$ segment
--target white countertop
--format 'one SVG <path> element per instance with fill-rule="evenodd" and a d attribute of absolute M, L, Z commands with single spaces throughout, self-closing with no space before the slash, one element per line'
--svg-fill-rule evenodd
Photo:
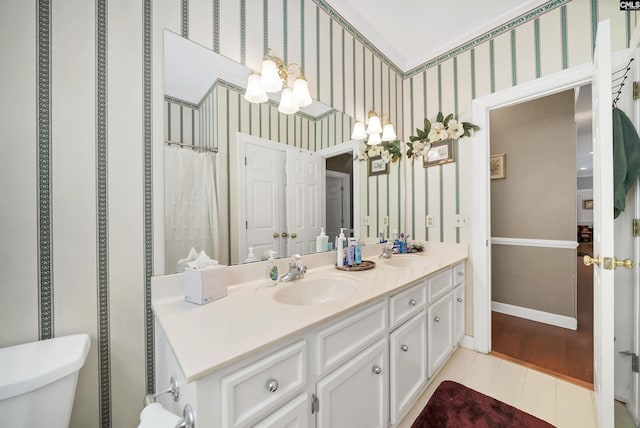
<path fill-rule="evenodd" d="M 184 301 L 181 274 L 152 277 L 152 302 L 155 315 L 170 344 L 187 380 L 194 381 L 261 350 L 278 341 L 294 335 L 344 313 L 387 295 L 393 294 L 416 280 L 469 257 L 467 244 L 437 243 L 426 243 L 424 252 L 414 254 L 425 258 L 424 266 L 405 268 L 398 268 L 386 265 L 383 260 L 378 259 L 379 247 L 365 247 L 363 258 L 377 262 L 374 269 L 356 272 L 345 272 L 337 270 L 329 261 L 335 252 L 304 256 L 303 261 L 309 268 L 304 279 L 266 288 L 264 278 L 245 281 L 229 286 L 227 297 L 201 306 Z M 279 288 L 304 286 L 305 279 L 328 275 L 348 276 L 359 283 L 353 294 L 341 300 L 313 305 L 291 305 L 278 302 L 272 296 Z M 249 277 L 247 273 L 250 269 L 253 275 L 264 270 L 264 263 L 255 263 L 250 266 L 233 267 L 236 276 Z M 281 273 L 285 272 L 286 260 L 277 262 Z"/>

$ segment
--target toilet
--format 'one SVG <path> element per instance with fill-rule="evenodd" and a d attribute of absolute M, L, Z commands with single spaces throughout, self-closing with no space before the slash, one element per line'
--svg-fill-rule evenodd
<path fill-rule="evenodd" d="M 90 346 L 90 337 L 86 334 L 78 334 L 13 346 L 0 349 L 0 426 L 27 428 L 45 427 L 54 428 L 68 428 L 72 410 L 78 374 L 86 359 Z"/>

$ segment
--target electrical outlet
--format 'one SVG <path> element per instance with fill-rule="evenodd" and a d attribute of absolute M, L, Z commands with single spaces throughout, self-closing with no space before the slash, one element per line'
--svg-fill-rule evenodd
<path fill-rule="evenodd" d="M 369 226 L 370 224 L 370 216 L 364 216 L 363 220 L 363 224 L 366 226 Z"/>
<path fill-rule="evenodd" d="M 434 227 L 434 223 L 433 216 L 429 215 L 428 215 L 426 217 L 426 227 L 430 228 Z"/>
<path fill-rule="evenodd" d="M 383 224 L 386 226 L 388 226 L 389 222 L 389 217 L 387 216 L 385 216 L 383 220 Z"/>
<path fill-rule="evenodd" d="M 464 228 L 468 227 L 468 223 L 469 223 L 468 219 L 468 215 L 464 214 L 456 214 L 455 219 L 455 226 L 459 228 Z"/>

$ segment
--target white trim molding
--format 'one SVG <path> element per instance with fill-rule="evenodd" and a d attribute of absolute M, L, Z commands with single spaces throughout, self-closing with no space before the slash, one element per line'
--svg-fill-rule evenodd
<path fill-rule="evenodd" d="M 492 309 L 493 311 L 530 320 L 568 329 L 573 330 L 577 330 L 577 319 L 572 317 L 565 316 L 528 308 L 492 301 Z"/>
<path fill-rule="evenodd" d="M 490 242 L 494 245 L 520 246 L 533 247 L 551 248 L 570 249 L 574 249 L 578 247 L 578 243 L 574 241 L 554 240 L 537 239 L 515 238 L 492 237 Z"/>
<path fill-rule="evenodd" d="M 461 340 L 459 344 L 460 347 L 467 349 L 474 350 L 474 340 L 473 336 L 465 335 Z"/>

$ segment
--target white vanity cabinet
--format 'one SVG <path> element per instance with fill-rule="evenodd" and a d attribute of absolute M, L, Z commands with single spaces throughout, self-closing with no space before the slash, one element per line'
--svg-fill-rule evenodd
<path fill-rule="evenodd" d="M 387 339 L 383 338 L 319 381 L 316 386 L 318 400 L 317 427 L 324 428 L 351 428 L 355 427 L 382 428 L 387 427 L 388 415 L 388 398 Z"/>
<path fill-rule="evenodd" d="M 390 334 L 389 342 L 390 354 L 390 420 L 392 425 L 396 425 L 409 409 L 427 381 L 427 337 L 426 314 L 423 308 L 419 313 Z"/>
<path fill-rule="evenodd" d="M 177 375 L 182 396 L 177 404 L 165 398 L 160 401 L 177 415 L 188 401 L 194 409 L 198 428 L 249 427 L 272 428 L 350 428 L 354 427 L 385 428 L 396 426 L 405 415 L 449 356 L 464 334 L 464 262 L 441 269 L 412 282 L 398 292 L 380 296 L 307 329 L 302 329 L 209 374 L 187 382 L 163 329 L 159 325 L 156 331 L 157 385 L 163 385 L 170 375 Z"/>

